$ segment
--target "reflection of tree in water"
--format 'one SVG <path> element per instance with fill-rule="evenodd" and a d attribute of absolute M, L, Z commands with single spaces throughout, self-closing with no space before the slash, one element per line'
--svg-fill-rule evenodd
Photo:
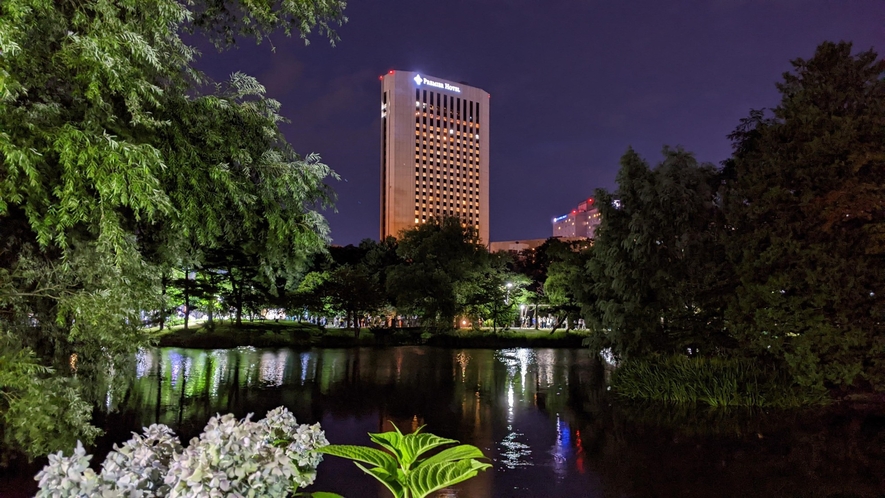
<path fill-rule="evenodd" d="M 605 394 L 595 400 L 591 395 L 585 405 L 593 408 L 581 422 L 582 445 L 594 470 L 599 471 L 611 496 L 836 496 L 879 497 L 885 492 L 885 416 L 880 408 L 874 411 L 837 408 L 827 410 L 784 413 L 763 413 L 744 410 L 711 410 L 622 403 L 600 403 Z"/>
<path fill-rule="evenodd" d="M 597 474 L 608 496 L 830 496 L 840 493 L 850 496 L 878 496 L 883 488 L 885 433 L 882 412 L 829 410 L 823 413 L 754 413 L 720 410 L 679 410 L 658 405 L 628 405 L 614 401 L 605 388 L 604 370 L 581 350 L 465 350 L 407 347 L 382 349 L 255 350 L 250 348 L 218 351 L 178 350 L 146 350 L 136 357 L 127 382 L 104 382 L 114 413 L 98 417 L 109 433 L 99 444 L 106 447 L 129 438 L 129 432 L 158 421 L 173 426 L 185 441 L 199 432 L 214 413 L 256 414 L 256 418 L 280 404 L 288 406 L 303 423 L 330 417 L 378 420 L 376 430 L 390 430 L 388 420 L 407 430 L 426 423 L 434 433 L 475 444 L 497 459 L 495 471 L 464 485 L 465 496 L 490 496 L 499 472 L 512 468 L 527 470 L 547 467 L 558 480 L 574 474 Z M 540 447 L 533 426 L 520 426 L 526 418 L 540 415 L 549 421 L 545 429 L 554 433 L 553 440 Z"/>

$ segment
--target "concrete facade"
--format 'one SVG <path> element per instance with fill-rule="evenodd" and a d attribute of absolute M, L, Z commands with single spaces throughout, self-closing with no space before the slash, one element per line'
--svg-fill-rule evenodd
<path fill-rule="evenodd" d="M 598 210 L 594 205 L 595 201 L 592 197 L 586 200 L 581 202 L 574 210 L 567 214 L 553 219 L 553 237 L 559 237 L 572 238 L 576 237 L 581 238 L 594 238 L 596 229 L 601 222 L 600 214 Z"/>
<path fill-rule="evenodd" d="M 529 249 L 536 249 L 549 239 L 523 239 L 525 240 L 503 241 L 491 242 L 489 245 L 489 251 L 494 252 L 505 251 L 513 253 L 517 253 Z"/>
<path fill-rule="evenodd" d="M 489 93 L 477 88 L 411 71 L 392 71 L 381 77 L 381 220 L 380 235 L 382 240 L 434 218 L 459 217 L 465 225 L 475 227 L 483 243 L 488 244 L 489 237 Z"/>
<path fill-rule="evenodd" d="M 501 241 L 491 242 L 489 246 L 489 252 L 495 252 L 504 251 L 516 254 L 526 250 L 535 250 L 549 240 L 554 239 L 559 240 L 565 243 L 580 242 L 585 242 L 585 244 L 579 244 L 576 248 L 582 249 L 588 246 L 591 242 L 585 237 L 552 237 L 545 239 L 528 239 L 509 241 Z"/>

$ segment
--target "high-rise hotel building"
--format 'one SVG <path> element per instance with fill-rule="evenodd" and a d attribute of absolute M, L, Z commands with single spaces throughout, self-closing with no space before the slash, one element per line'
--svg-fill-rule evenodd
<path fill-rule="evenodd" d="M 382 77 L 381 114 L 381 238 L 398 235 L 401 230 L 412 228 L 432 218 L 459 217 L 465 225 L 476 227 L 483 243 L 489 243 L 489 94 L 480 89 L 415 72 L 391 71 Z"/>

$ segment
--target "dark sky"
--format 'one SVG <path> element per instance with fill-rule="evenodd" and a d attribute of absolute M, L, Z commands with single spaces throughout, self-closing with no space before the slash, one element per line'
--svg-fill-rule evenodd
<path fill-rule="evenodd" d="M 283 106 L 281 113 L 292 121 L 283 128 L 288 139 L 300 153 L 317 152 L 343 179 L 332 184 L 338 194 L 337 213 L 327 213 L 334 243 L 344 245 L 379 236 L 379 164 L 380 75 L 391 69 L 411 70 L 476 86 L 490 92 L 490 233 L 491 241 L 550 237 L 552 217 L 568 212 L 597 187 L 613 189 L 619 158 L 629 145 L 656 165 L 663 145 L 682 145 L 700 160 L 719 163 L 731 153 L 727 136 L 750 109 L 774 106 L 779 98 L 774 85 L 795 57 L 809 58 L 820 41 L 852 40 L 856 51 L 872 48 L 885 55 L 885 0 L 436 0 L 351 0 L 346 11 L 350 21 L 339 30 L 340 42 L 334 48 L 316 35 L 307 47 L 298 38 L 273 37 L 274 47 L 242 40 L 238 48 L 219 54 L 206 50 L 199 65 L 218 80 L 237 70 L 256 76 Z"/>

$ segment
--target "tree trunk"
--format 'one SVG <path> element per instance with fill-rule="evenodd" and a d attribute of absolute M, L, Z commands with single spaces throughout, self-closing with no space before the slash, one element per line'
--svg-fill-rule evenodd
<path fill-rule="evenodd" d="M 185 268 L 184 275 L 184 306 L 185 310 L 184 319 L 184 330 L 187 331 L 188 330 L 189 316 L 190 311 L 189 302 L 190 295 L 189 292 L 189 273 L 187 268 Z"/>
<path fill-rule="evenodd" d="M 538 303 L 535 303 L 534 309 L 534 313 L 533 318 L 535 323 L 534 324 L 534 329 L 537 330 L 539 329 L 538 309 L 539 307 Z"/>
<path fill-rule="evenodd" d="M 553 327 L 550 333 L 550 335 L 554 334 L 556 330 L 560 327 L 567 318 L 567 314 L 560 319 L 555 322 Z"/>
<path fill-rule="evenodd" d="M 357 317 L 357 311 L 352 309 L 351 314 L 353 320 L 354 330 L 354 339 L 357 340 L 359 339 L 360 329 Z"/>
<path fill-rule="evenodd" d="M 166 311 L 165 307 L 166 305 L 167 279 L 164 271 L 161 276 L 161 288 L 162 286 L 160 307 L 159 314 L 159 329 L 160 331 L 164 330 L 165 322 Z"/>
<path fill-rule="evenodd" d="M 242 326 L 242 285 L 238 286 L 235 277 L 234 277 L 232 268 L 228 268 L 228 275 L 234 297 L 235 313 L 235 323 L 237 327 Z"/>

